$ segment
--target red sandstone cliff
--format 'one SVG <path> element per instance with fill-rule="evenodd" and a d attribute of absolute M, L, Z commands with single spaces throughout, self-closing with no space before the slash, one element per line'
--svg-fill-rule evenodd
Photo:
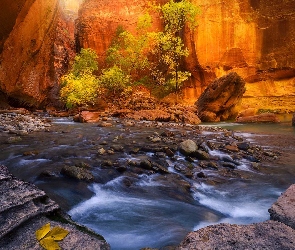
<path fill-rule="evenodd" d="M 236 72 L 246 80 L 246 92 L 244 96 L 243 106 L 290 109 L 294 109 L 295 77 L 295 1 L 263 0 L 225 0 L 221 1 L 211 0 L 191 0 L 200 7 L 202 12 L 198 19 L 199 27 L 192 33 L 185 31 L 185 41 L 191 53 L 185 64 L 186 68 L 192 72 L 193 76 L 188 85 L 194 87 L 185 89 L 186 96 L 194 102 L 208 84 L 214 79 L 222 76 L 232 71 Z M 73 7 L 77 9 L 82 0 L 78 0 L 61 5 L 62 0 L 47 1 L 43 0 L 18 0 L 11 2 L 4 0 L 4 4 L 0 11 L 0 89 L 19 104 L 23 104 L 39 106 L 43 103 L 56 102 L 58 87 L 58 77 L 65 72 L 69 61 L 72 57 L 74 48 L 73 39 L 74 28 L 72 20 L 64 20 L 62 13 Z M 122 0 L 115 1 L 107 0 L 85 0 L 80 7 L 78 20 L 76 21 L 77 47 L 90 47 L 96 50 L 100 56 L 102 62 L 106 50 L 110 44 L 118 26 L 122 25 L 125 29 L 134 32 L 137 19 L 144 11 L 147 6 L 147 1 L 141 0 L 132 1 Z M 154 16 L 153 30 L 161 29 L 161 24 L 159 18 Z M 168 0 L 157 0 L 157 3 L 164 3 Z"/>
<path fill-rule="evenodd" d="M 58 0 L 47 1 L 43 0 L 19 0 L 12 2 L 8 2 L 1 7 L 0 14 L 2 20 L 2 13 L 9 11 L 8 18 L 4 20 L 3 26 L 0 30 L 0 50 L 2 47 L 2 52 L 0 56 L 0 90 L 8 95 L 11 102 L 16 105 L 29 106 L 33 106 L 37 107 L 52 102 L 56 101 L 58 85 L 58 77 L 64 72 L 70 58 L 74 45 L 70 43 L 70 37 L 67 33 L 67 27 L 66 23 L 63 19 Z"/>

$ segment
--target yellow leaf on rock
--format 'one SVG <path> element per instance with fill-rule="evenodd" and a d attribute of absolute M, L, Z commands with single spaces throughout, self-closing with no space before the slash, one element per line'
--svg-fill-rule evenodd
<path fill-rule="evenodd" d="M 47 250 L 59 250 L 61 249 L 58 244 L 57 241 L 61 241 L 62 240 L 68 235 L 69 231 L 60 227 L 54 227 L 51 231 L 50 228 L 50 223 L 48 223 L 36 231 L 36 237 L 42 247 Z"/>
<path fill-rule="evenodd" d="M 40 239 L 40 243 L 43 248 L 47 250 L 59 250 L 61 249 L 58 244 L 57 242 L 50 238 L 45 238 L 41 240 Z"/>
<path fill-rule="evenodd" d="M 45 225 L 36 231 L 36 237 L 38 241 L 39 241 L 47 235 L 45 234 L 48 234 L 50 230 L 50 223 L 49 223 Z"/>
<path fill-rule="evenodd" d="M 55 227 L 44 237 L 46 238 L 50 238 L 56 241 L 60 241 L 64 239 L 68 234 L 69 232 L 66 230 L 60 227 Z"/>

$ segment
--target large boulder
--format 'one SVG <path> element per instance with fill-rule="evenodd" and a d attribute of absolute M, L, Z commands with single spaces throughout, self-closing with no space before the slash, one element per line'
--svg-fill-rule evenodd
<path fill-rule="evenodd" d="M 216 80 L 211 83 L 202 94 L 196 103 L 197 108 L 199 117 L 204 122 L 215 122 L 234 118 L 237 114 L 235 108 L 241 99 L 245 91 L 245 82 L 236 72 L 232 72 L 227 75 Z"/>
<path fill-rule="evenodd" d="M 295 184 L 294 184 L 288 188 L 278 199 L 272 206 L 269 210 L 270 216 L 272 220 L 275 220 L 283 223 L 295 229 Z"/>
<path fill-rule="evenodd" d="M 179 248 L 181 250 L 192 249 L 196 250 L 211 249 L 223 249 L 232 250 L 237 249 L 241 250 L 250 249 L 266 249 L 270 250 L 285 249 L 294 249 L 295 235 L 295 230 L 279 222 L 273 221 L 266 221 L 266 222 L 248 225 L 221 224 L 209 226 L 201 229 L 196 232 L 191 232 L 182 242 Z"/>

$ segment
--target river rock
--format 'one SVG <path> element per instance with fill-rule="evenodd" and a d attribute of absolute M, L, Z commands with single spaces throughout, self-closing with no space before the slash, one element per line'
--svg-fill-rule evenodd
<path fill-rule="evenodd" d="M 66 238 L 58 243 L 62 249 L 88 249 L 109 250 L 110 247 L 103 238 L 88 229 L 73 222 L 68 216 L 61 212 L 59 206 L 53 201 L 42 191 L 32 184 L 19 180 L 9 174 L 8 170 L 5 166 L 0 166 L 0 191 L 1 195 L 0 212 L 1 223 L 0 226 L 0 250 L 5 250 L 32 249 L 39 250 L 43 249 L 35 237 L 35 232 L 47 223 L 51 223 L 51 228 L 58 226 L 70 231 Z"/>
<path fill-rule="evenodd" d="M 100 112 L 83 111 L 81 112 L 77 115 L 74 117 L 74 121 L 76 122 L 87 123 L 94 123 L 99 121 L 100 119 Z"/>
<path fill-rule="evenodd" d="M 295 230 L 282 223 L 274 221 L 266 221 L 266 222 L 248 225 L 221 224 L 210 226 L 200 229 L 198 231 L 189 233 L 179 246 L 179 250 L 183 250 L 192 249 L 196 250 L 213 249 L 223 249 L 232 250 L 237 249 L 241 250 L 252 249 L 265 249 L 269 250 L 288 249 L 294 249 L 295 241 Z"/>
<path fill-rule="evenodd" d="M 278 199 L 271 207 L 269 210 L 270 216 L 272 220 L 275 220 L 283 223 L 295 229 L 295 184 L 294 184 L 288 188 Z M 295 243 L 294 241 L 294 245 L 295 247 Z"/>
<path fill-rule="evenodd" d="M 262 123 L 267 122 L 272 123 L 276 123 L 280 122 L 280 121 L 276 115 L 272 113 L 262 113 L 262 114 L 251 116 L 244 117 L 240 117 L 236 119 L 236 122 L 241 123 Z"/>
<path fill-rule="evenodd" d="M 227 120 L 236 116 L 235 108 L 241 99 L 246 89 L 245 86 L 245 82 L 236 72 L 232 72 L 227 75 L 213 81 L 206 89 L 201 95 L 196 103 L 198 114 L 202 122 L 215 122 L 225 120 Z"/>
<path fill-rule="evenodd" d="M 88 170 L 87 169 L 75 166 L 64 166 L 61 171 L 61 175 L 62 174 L 75 179 L 89 182 L 94 180 L 94 177 L 92 173 Z"/>
<path fill-rule="evenodd" d="M 295 126 L 295 112 L 293 115 L 292 122 L 292 126 Z"/>
<path fill-rule="evenodd" d="M 182 155 L 186 155 L 189 156 L 190 155 L 198 150 L 198 146 L 194 141 L 189 139 L 189 140 L 184 141 L 180 143 L 179 148 L 180 153 L 184 154 Z"/>

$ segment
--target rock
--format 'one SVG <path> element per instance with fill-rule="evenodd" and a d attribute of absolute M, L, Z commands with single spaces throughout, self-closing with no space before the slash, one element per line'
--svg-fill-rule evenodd
<path fill-rule="evenodd" d="M 51 223 L 51 228 L 58 226 L 69 231 L 69 233 L 65 239 L 58 243 L 62 249 L 88 249 L 109 250 L 110 246 L 106 242 L 103 237 L 84 227 L 75 223 L 64 213 L 60 209 L 58 205 L 53 201 L 42 191 L 32 184 L 19 180 L 9 174 L 8 170 L 5 166 L 0 166 L 0 191 L 1 195 L 0 214 L 1 221 L 0 228 L 0 250 L 4 250 L 9 249 L 13 250 L 24 249 L 40 249 L 42 248 L 36 239 L 35 232 L 47 223 Z"/>
<path fill-rule="evenodd" d="M 59 82 L 56 80 L 67 71 L 69 62 L 73 58 L 74 50 L 74 33 L 70 32 L 70 21 L 63 19 L 64 15 L 63 10 L 57 1 L 44 2 L 40 0 L 32 2 L 25 0 L 16 0 L 16 5 L 12 6 L 5 0 L 0 16 L 7 17 L 1 20 L 1 21 L 0 36 L 1 70 L 0 75 L 0 89 L 4 89 L 8 97 L 12 100 L 14 105 L 23 106 L 38 107 L 50 103 L 58 105 L 58 96 Z M 3 38 L 3 26 L 5 35 Z M 22 37 L 21 41 L 18 37 Z"/>
<path fill-rule="evenodd" d="M 194 151 L 191 155 L 197 159 L 200 160 L 208 160 L 210 159 L 210 155 L 206 152 L 202 150 L 198 150 Z"/>
<path fill-rule="evenodd" d="M 256 108 L 249 108 L 247 109 L 242 111 L 238 113 L 238 117 L 237 115 L 238 118 L 243 117 L 247 117 L 256 115 L 258 111 Z"/>
<path fill-rule="evenodd" d="M 292 122 L 292 126 L 295 126 L 295 112 L 293 115 Z"/>
<path fill-rule="evenodd" d="M 238 149 L 245 151 L 246 151 L 250 148 L 250 144 L 247 142 L 242 142 L 237 144 Z"/>
<path fill-rule="evenodd" d="M 183 250 L 192 249 L 196 250 L 211 249 L 225 249 L 230 250 L 239 249 L 265 249 L 269 250 L 288 249 L 294 249 L 295 241 L 295 230 L 279 222 L 273 221 L 265 221 L 267 222 L 247 225 L 221 224 L 210 226 L 200 229 L 198 231 L 189 233 L 179 246 L 179 250 Z"/>
<path fill-rule="evenodd" d="M 239 152 L 239 148 L 235 145 L 226 145 L 224 148 L 229 151 L 234 152 Z"/>
<path fill-rule="evenodd" d="M 87 123 L 94 123 L 99 121 L 100 119 L 100 112 L 83 111 L 78 114 L 78 115 L 74 117 L 74 121 L 76 122 Z"/>
<path fill-rule="evenodd" d="M 85 181 L 89 182 L 94 180 L 94 177 L 92 173 L 88 170 L 87 169 L 75 166 L 64 166 L 61 171 L 61 175 L 62 174 L 69 177 L 73 178 L 77 180 Z"/>
<path fill-rule="evenodd" d="M 10 137 L 7 139 L 7 143 L 10 144 L 17 143 L 23 140 L 22 139 L 21 137 Z"/>
<path fill-rule="evenodd" d="M 213 122 L 231 119 L 237 115 L 234 109 L 241 99 L 245 91 L 245 82 L 236 72 L 231 72 L 231 73 L 212 82 L 201 95 L 196 103 L 197 108 L 200 119 L 204 122 Z"/>
<path fill-rule="evenodd" d="M 280 122 L 280 121 L 276 115 L 272 113 L 264 113 L 259 115 L 244 117 L 240 117 L 236 119 L 236 122 L 241 123 L 262 123 L 267 122 L 272 123 L 276 123 Z"/>
<path fill-rule="evenodd" d="M 198 178 L 207 178 L 207 177 L 204 172 L 199 172 L 197 175 Z"/>
<path fill-rule="evenodd" d="M 189 139 L 189 140 L 184 141 L 180 143 L 179 148 L 180 153 L 182 153 L 184 155 L 188 156 L 197 151 L 198 149 L 198 145 L 193 141 Z"/>
<path fill-rule="evenodd" d="M 269 210 L 271 220 L 275 220 L 281 222 L 295 229 L 295 184 L 294 184 L 288 188 L 278 199 L 271 207 Z M 294 244 L 295 246 L 295 241 Z"/>

